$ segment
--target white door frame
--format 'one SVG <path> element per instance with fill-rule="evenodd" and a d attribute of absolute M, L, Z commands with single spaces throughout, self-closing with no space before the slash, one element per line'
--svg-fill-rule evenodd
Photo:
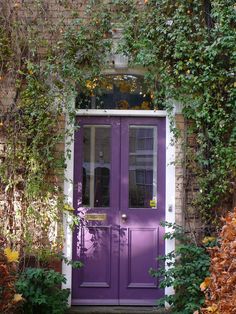
<path fill-rule="evenodd" d="M 81 109 L 76 112 L 76 116 L 117 116 L 140 117 L 166 117 L 166 197 L 165 220 L 172 223 L 175 223 L 175 164 L 174 166 L 175 158 L 175 148 L 172 143 L 173 135 L 170 129 L 170 122 L 166 110 L 114 110 L 92 109 L 85 110 Z M 71 158 L 69 160 L 66 155 L 66 161 L 67 167 L 65 172 L 64 191 L 65 196 L 68 203 L 73 207 L 73 180 L 74 172 L 73 174 L 74 164 L 74 137 L 65 140 L 66 146 L 65 151 L 70 150 L 71 154 Z M 70 227 L 70 218 L 65 214 L 63 219 L 64 231 L 64 239 L 65 239 L 63 251 L 64 256 L 69 259 L 72 259 L 72 247 L 73 243 L 72 235 L 72 231 Z M 72 288 L 72 267 L 67 265 L 63 261 L 62 272 L 65 276 L 67 280 L 66 284 L 63 284 L 63 288 Z M 166 239 L 165 242 L 165 253 L 167 254 L 175 249 L 175 241 Z M 165 288 L 165 294 L 168 295 L 173 294 L 173 289 L 171 288 Z M 71 296 L 69 299 L 69 305 L 71 305 Z M 71 127 L 68 124 L 67 122 L 67 127 Z M 164 230 L 168 231 L 168 227 Z"/>

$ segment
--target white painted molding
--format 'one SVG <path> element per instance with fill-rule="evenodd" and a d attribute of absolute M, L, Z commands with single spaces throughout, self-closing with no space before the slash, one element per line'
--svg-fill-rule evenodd
<path fill-rule="evenodd" d="M 65 174 L 64 189 L 65 201 L 73 207 L 73 180 L 74 158 L 74 132 L 72 132 L 70 137 L 65 138 L 65 153 L 66 165 Z M 66 212 L 63 216 L 64 239 L 63 254 L 68 260 L 72 260 L 72 231 L 70 227 L 71 223 L 71 218 Z M 62 288 L 66 289 L 67 288 L 71 290 L 72 286 L 72 269 L 71 265 L 66 265 L 63 260 L 62 265 L 62 272 L 66 278 L 66 283 L 62 284 Z M 66 119 L 66 130 L 74 128 L 74 126 L 70 125 L 68 116 Z M 71 293 L 68 299 L 68 305 L 71 306 Z M 72 158 L 68 158 L 68 154 L 66 153 L 69 149 Z M 74 104 L 74 97 L 73 102 Z"/>
<path fill-rule="evenodd" d="M 166 117 L 168 113 L 164 110 L 121 110 L 107 109 L 109 110 L 103 109 L 80 109 L 76 111 L 76 115 L 81 116 L 121 116 L 140 117 Z"/>
<path fill-rule="evenodd" d="M 142 110 L 78 110 L 76 115 L 85 116 L 118 116 L 141 117 L 166 117 L 166 209 L 165 207 L 166 215 L 166 221 L 171 222 L 175 222 L 175 168 L 174 164 L 175 158 L 175 147 L 171 143 L 172 135 L 170 129 L 170 121 L 165 110 L 160 111 Z M 71 158 L 67 160 L 66 177 L 67 179 L 64 183 L 64 193 L 69 204 L 73 205 L 73 180 L 74 158 L 74 141 L 73 139 L 68 142 L 66 148 L 71 150 Z M 63 253 L 68 259 L 72 259 L 72 232 L 69 226 L 68 216 L 64 215 L 64 224 L 65 240 Z M 63 285 L 63 288 L 72 288 L 72 267 L 63 263 L 62 268 L 62 272 L 66 277 L 67 283 Z M 168 253 L 175 249 L 175 240 L 165 240 L 165 253 Z M 165 294 L 168 295 L 173 294 L 173 288 L 165 288 Z M 71 296 L 69 299 L 69 307 L 71 304 Z M 67 124 L 68 126 L 68 119 Z"/>
<path fill-rule="evenodd" d="M 174 166 L 175 158 L 175 147 L 172 140 L 173 138 L 173 134 L 171 133 L 170 126 L 170 121 L 168 117 L 166 119 L 166 221 L 172 223 L 176 222 L 175 221 L 175 164 Z M 166 239 L 165 242 L 165 254 L 167 254 L 174 250 L 175 250 L 175 240 Z M 172 287 L 168 287 L 166 288 L 165 289 L 165 295 L 169 295 L 174 294 L 174 291 Z M 171 231 L 170 229 L 166 227 L 165 232 L 167 232 Z M 166 264 L 166 268 L 168 267 Z"/>
<path fill-rule="evenodd" d="M 144 68 L 140 67 L 141 68 L 130 68 L 130 67 L 127 69 L 119 69 L 111 68 L 107 69 L 102 72 L 103 75 L 131 75 L 144 76 L 147 72 Z"/>

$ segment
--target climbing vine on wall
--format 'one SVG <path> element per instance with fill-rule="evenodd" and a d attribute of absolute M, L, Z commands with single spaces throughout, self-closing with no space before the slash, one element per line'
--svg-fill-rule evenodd
<path fill-rule="evenodd" d="M 73 122 L 74 112 L 74 100 L 79 88 L 90 94 L 89 83 L 98 76 L 106 60 L 107 53 L 110 48 L 109 41 L 110 20 L 108 12 L 102 4 L 94 6 L 90 5 L 86 7 L 86 12 L 81 10 L 71 1 L 61 1 L 55 2 L 41 0 L 32 3 L 25 1 L 9 1 L 1 2 L 0 9 L 3 14 L 0 19 L 0 72 L 1 94 L 0 129 L 2 145 L 0 170 L 1 200 L 0 233 L 6 237 L 9 244 L 21 249 L 21 257 L 25 254 L 32 254 L 40 256 L 46 256 L 61 250 L 63 239 L 61 223 L 63 212 L 73 213 L 73 209 L 67 204 L 62 191 L 63 175 L 65 166 L 63 142 L 66 135 L 70 142 L 70 136 L 73 132 L 73 127 L 64 128 L 64 115 L 67 111 L 70 126 Z M 68 157 L 71 152 L 67 150 Z"/>
<path fill-rule="evenodd" d="M 223 204 L 232 202 L 235 172 L 235 83 L 234 79 L 235 55 L 235 5 L 233 0 L 216 1 L 192 1 L 149 0 L 139 4 L 135 1 L 114 0 L 107 4 L 102 1 L 54 1 L 38 0 L 33 3 L 29 1 L 12 0 L 0 2 L 0 82 L 1 88 L 0 127 L 1 139 L 5 142 L 1 157 L 0 173 L 2 202 L 0 232 L 6 236 L 14 247 L 18 245 L 26 250 L 35 252 L 60 249 L 63 237 L 59 224 L 64 209 L 72 209 L 66 204 L 61 188 L 61 179 L 64 169 L 64 157 L 59 148 L 66 134 L 71 131 L 63 129 L 63 116 L 66 111 L 72 123 L 74 115 L 73 100 L 79 91 L 91 96 L 103 71 L 111 65 L 108 57 L 112 48 L 111 34 L 115 27 L 122 27 L 124 31 L 124 39 L 120 49 L 129 56 L 131 63 L 147 68 L 146 80 L 154 93 L 155 106 L 170 110 L 172 101 L 179 101 L 184 104 L 183 112 L 185 117 L 193 121 L 191 132 L 196 133 L 197 147 L 197 154 L 190 154 L 195 158 L 190 158 L 189 164 L 198 180 L 199 192 L 193 204 L 207 221 L 221 214 Z M 60 237 L 52 237 L 53 231 Z"/>
<path fill-rule="evenodd" d="M 174 100 L 183 104 L 183 113 L 185 118 L 191 120 L 192 124 L 190 132 L 196 135 L 197 148 L 195 153 L 191 153 L 192 148 L 187 146 L 187 164 L 196 178 L 199 191 L 193 200 L 192 204 L 206 222 L 210 223 L 218 221 L 224 207 L 232 208 L 235 200 L 236 150 L 236 94 L 235 69 L 236 61 L 235 46 L 236 34 L 235 30 L 236 22 L 236 12 L 235 1 L 231 0 L 217 1 L 219 0 L 205 1 L 163 0 L 159 1 L 147 0 L 143 10 L 133 12 L 125 25 L 125 41 L 124 50 L 132 59 L 134 64 L 143 66 L 148 69 L 147 78 L 156 88 L 156 104 L 165 103 L 166 108 L 171 108 Z"/>

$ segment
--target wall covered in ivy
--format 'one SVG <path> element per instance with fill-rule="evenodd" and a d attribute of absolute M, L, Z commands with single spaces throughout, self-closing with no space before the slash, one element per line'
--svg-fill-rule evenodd
<path fill-rule="evenodd" d="M 202 232 L 211 232 L 211 228 L 219 226 L 219 218 L 225 209 L 231 209 L 235 200 L 235 82 L 234 78 L 235 64 L 235 5 L 232 0 L 216 1 L 182 1 L 161 0 L 131 1 L 115 0 L 108 3 L 104 1 L 41 0 L 35 1 L 10 0 L 1 2 L 0 31 L 0 152 L 1 200 L 0 233 L 7 237 L 13 246 L 19 246 L 23 253 L 48 255 L 53 247 L 55 252 L 61 249 L 63 234 L 60 225 L 61 218 L 64 212 L 72 214 L 73 210 L 64 198 L 61 186 L 65 166 L 63 141 L 66 134 L 69 138 L 74 129 L 64 130 L 63 125 L 65 110 L 68 114 L 69 120 L 72 124 L 75 115 L 74 101 L 79 91 L 87 97 L 93 97 L 102 85 L 104 70 L 114 67 L 113 60 L 107 56 L 122 53 L 129 57 L 129 67 L 145 69 L 145 83 L 156 109 L 166 109 L 171 117 L 173 99 L 183 104 L 183 116 L 177 116 L 180 133 L 174 125 L 174 119 L 172 115 L 172 129 L 176 136 L 178 164 L 176 164 L 176 190 L 177 218 L 179 222 L 183 223 L 183 215 L 190 230 L 195 229 L 195 222 L 203 221 L 206 228 Z M 123 38 L 114 52 L 114 31 L 123 28 Z"/>

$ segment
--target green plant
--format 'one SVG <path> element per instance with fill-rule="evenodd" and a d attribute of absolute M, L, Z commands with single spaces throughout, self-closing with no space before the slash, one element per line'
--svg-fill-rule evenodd
<path fill-rule="evenodd" d="M 200 288 L 200 285 L 204 279 L 209 273 L 210 258 L 204 247 L 201 247 L 195 244 L 184 234 L 184 230 L 176 224 L 162 223 L 163 226 L 172 227 L 172 231 L 165 234 L 165 239 L 175 239 L 182 242 L 176 245 L 176 249 L 164 256 L 157 257 L 161 264 L 157 270 L 151 269 L 150 272 L 151 275 L 160 279 L 160 288 L 173 287 L 175 291 L 175 294 L 166 296 L 158 301 L 158 306 L 164 306 L 167 301 L 173 309 L 173 313 L 186 314 L 191 314 L 202 306 L 204 302 L 204 295 Z"/>
<path fill-rule="evenodd" d="M 24 302 L 23 309 L 24 313 L 31 314 L 62 314 L 66 312 L 67 306 L 67 301 L 69 294 L 69 289 L 61 289 L 61 284 L 66 282 L 65 276 L 61 274 L 52 270 L 47 270 L 40 268 L 28 268 L 21 274 L 16 284 L 16 288 L 19 293 L 22 294 L 25 299 L 25 304 Z"/>
<path fill-rule="evenodd" d="M 235 44 L 236 36 L 235 27 L 236 9 L 234 0 L 209 0 L 203 1 L 193 0 L 189 1 L 181 0 L 147 0 L 141 10 L 133 9 L 126 21 L 124 28 L 124 35 L 123 50 L 130 58 L 134 65 L 146 67 L 148 85 L 153 86 L 155 99 L 155 103 L 159 109 L 165 108 L 170 112 L 173 108 L 174 100 L 183 104 L 183 116 L 192 122 L 191 128 L 187 131 L 196 137 L 196 147 L 187 144 L 187 155 L 186 159 L 187 173 L 191 173 L 191 178 L 195 177 L 200 191 L 194 194 L 191 205 L 198 212 L 207 224 L 218 223 L 223 211 L 227 208 L 231 209 L 233 201 L 236 167 L 235 151 L 236 135 L 235 117 L 236 113 L 235 98 L 236 94 L 235 69 L 236 60 L 235 55 Z"/>
<path fill-rule="evenodd" d="M 224 201 L 232 205 L 236 168 L 235 149 L 236 136 L 235 121 L 235 33 L 235 0 L 190 1 L 180 0 L 147 0 L 141 10 L 136 1 L 115 0 L 105 4 L 101 0 L 89 1 L 89 6 L 80 14 L 76 1 L 58 1 L 58 16 L 66 10 L 68 17 L 52 21 L 50 9 L 52 1 L 42 0 L 32 2 L 11 0 L 0 2 L 0 90 L 1 94 L 0 113 L 0 135 L 6 139 L 5 151 L 0 164 L 0 190 L 4 197 L 4 208 L 0 216 L 0 230 L 7 238 L 10 244 L 22 246 L 20 256 L 29 253 L 49 252 L 53 248 L 54 253 L 60 251 L 63 240 L 60 223 L 62 214 L 65 210 L 63 195 L 60 182 L 64 167 L 64 154 L 57 151 L 57 145 L 62 143 L 65 134 L 62 121 L 62 115 L 66 110 L 72 123 L 75 113 L 71 99 L 75 98 L 78 92 L 93 96 L 97 80 L 101 80 L 101 73 L 109 67 L 107 57 L 111 50 L 112 43 L 110 39 L 114 23 L 124 28 L 123 52 L 129 55 L 132 64 L 145 67 L 147 71 L 146 79 L 154 94 L 155 108 L 172 110 L 171 98 L 184 104 L 183 114 L 185 118 L 193 121 L 192 132 L 196 135 L 197 149 L 187 148 L 187 173 L 196 178 L 199 190 L 194 196 L 192 204 L 205 220 L 211 224 L 214 218 L 221 216 Z M 208 13 L 203 5 L 210 2 L 212 8 Z M 29 17 L 34 11 L 34 19 Z"/>
<path fill-rule="evenodd" d="M 71 227 L 77 226 L 79 218 L 74 215 L 74 209 L 67 205 L 62 189 L 65 167 L 64 148 L 63 144 L 66 136 L 67 145 L 74 130 L 74 100 L 79 90 L 90 95 L 92 91 L 85 86 L 99 75 L 106 62 L 106 57 L 110 47 L 109 33 L 110 25 L 109 11 L 100 3 L 84 7 L 84 18 L 80 19 L 77 5 L 63 1 L 58 2 L 58 15 L 53 24 L 50 8 L 50 0 L 40 0 L 30 4 L 27 2 L 17 3 L 13 0 L 0 2 L 1 15 L 0 20 L 0 140 L 4 139 L 4 156 L 0 155 L 0 194 L 4 195 L 4 206 L 0 216 L 0 231 L 7 239 L 9 246 L 21 246 L 20 259 L 27 255 L 34 255 L 39 259 L 43 256 L 53 255 L 61 251 L 63 243 L 63 235 L 62 218 L 64 214 L 71 216 Z M 66 9 L 69 18 L 66 22 L 58 16 Z M 65 111 L 68 115 L 69 127 L 65 127 Z M 1 95 L 9 94 L 9 90 L 13 92 L 9 98 Z M 69 159 L 71 153 L 67 148 L 66 155 Z M 34 19 L 28 19 L 34 10 Z"/>
<path fill-rule="evenodd" d="M 0 313 L 5 314 L 10 314 L 14 313 L 19 307 L 23 300 L 21 295 L 16 293 L 15 284 L 17 277 L 17 273 L 18 269 L 17 264 L 19 256 L 19 252 L 13 251 L 8 247 L 3 250 L 3 245 L 5 241 L 4 238 L 0 237 L 0 246 L 1 244 L 0 251 Z"/>

